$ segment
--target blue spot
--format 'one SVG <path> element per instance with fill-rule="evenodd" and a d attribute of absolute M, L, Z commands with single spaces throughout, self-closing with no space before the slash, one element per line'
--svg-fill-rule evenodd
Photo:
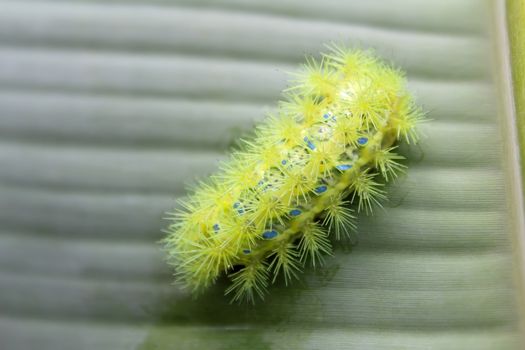
<path fill-rule="evenodd" d="M 312 149 L 310 150 L 315 150 L 316 146 L 307 138 L 309 137 L 304 137 L 304 140 L 307 144 L 308 148 Z"/>
<path fill-rule="evenodd" d="M 325 119 L 327 119 L 331 116 L 328 114 L 324 114 L 323 117 Z"/>
<path fill-rule="evenodd" d="M 337 168 L 337 169 L 341 171 L 343 171 L 348 170 L 352 168 L 352 165 L 348 164 L 342 164 L 335 167 Z"/>
<path fill-rule="evenodd" d="M 251 252 L 251 250 L 247 249 L 243 249 L 243 253 L 246 254 L 250 254 Z"/>
<path fill-rule="evenodd" d="M 219 231 L 220 229 L 219 223 L 218 225 L 217 223 L 213 225 L 213 228 L 215 232 Z"/>
<path fill-rule="evenodd" d="M 294 217 L 300 215 L 302 213 L 301 210 L 297 209 L 293 209 L 289 212 L 290 216 Z"/>
<path fill-rule="evenodd" d="M 263 238 L 266 239 L 271 239 L 275 238 L 278 234 L 279 233 L 275 230 L 271 230 L 269 231 L 265 231 L 262 235 Z"/>
<path fill-rule="evenodd" d="M 327 186 L 326 185 L 322 185 L 318 187 L 315 190 L 315 192 L 319 194 L 323 193 L 327 190 Z"/>
<path fill-rule="evenodd" d="M 233 204 L 233 208 L 238 210 L 237 211 L 237 212 L 242 215 L 244 213 L 244 209 L 241 207 L 241 203 L 240 202 L 236 202 Z"/>
<path fill-rule="evenodd" d="M 281 163 L 282 165 L 286 165 L 287 163 L 287 161 L 286 160 L 282 160 Z"/>
<path fill-rule="evenodd" d="M 357 141 L 359 145 L 364 145 L 368 142 L 368 138 L 366 137 L 359 137 Z"/>

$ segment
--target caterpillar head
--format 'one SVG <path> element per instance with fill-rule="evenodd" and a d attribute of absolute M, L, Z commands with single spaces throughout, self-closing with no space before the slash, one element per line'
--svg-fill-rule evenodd
<path fill-rule="evenodd" d="M 221 274 L 227 274 L 233 283 L 226 291 L 236 301 L 254 302 L 256 298 L 263 298 L 269 285 L 282 275 L 286 284 L 292 281 L 308 263 L 315 267 L 322 264 L 325 256 L 332 253 L 331 239 L 342 240 L 356 230 L 355 217 L 360 212 L 369 213 L 385 199 L 381 177 L 388 182 L 406 169 L 399 161 L 404 158 L 396 153 L 396 141 L 401 140 L 410 144 L 418 141 L 417 126 L 424 114 L 407 91 L 403 73 L 377 59 L 372 53 L 333 45 L 319 60 L 309 59 L 294 76 L 276 115 L 271 115 L 257 127 L 253 137 L 242 142 L 242 146 L 206 181 L 199 184 L 188 197 L 181 201 L 181 208 L 173 214 L 164 243 L 170 264 L 175 268 L 177 278 L 196 293 L 212 285 Z"/>

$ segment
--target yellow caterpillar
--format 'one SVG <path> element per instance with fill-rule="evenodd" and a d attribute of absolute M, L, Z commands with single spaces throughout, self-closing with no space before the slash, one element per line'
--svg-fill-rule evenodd
<path fill-rule="evenodd" d="M 228 275 L 232 282 L 225 294 L 233 294 L 233 300 L 254 302 L 256 296 L 263 298 L 269 284 L 282 274 L 287 285 L 308 262 L 315 266 L 323 263 L 323 256 L 332 254 L 331 239 L 340 240 L 356 229 L 354 209 L 368 213 L 386 197 L 377 176 L 382 176 L 387 181 L 396 177 L 406 167 L 398 162 L 404 158 L 395 153 L 397 139 L 411 144 L 418 141 L 416 126 L 424 116 L 406 89 L 404 74 L 380 61 L 371 53 L 332 45 L 319 62 L 311 58 L 293 78 L 276 115 L 271 115 L 257 127 L 254 138 L 243 140 L 241 149 L 234 151 L 218 172 L 199 184 L 192 194 L 180 203 L 182 208 L 171 215 L 168 236 L 163 240 L 168 256 L 168 262 L 175 267 L 177 278 L 196 293 L 206 289 L 223 273 Z"/>

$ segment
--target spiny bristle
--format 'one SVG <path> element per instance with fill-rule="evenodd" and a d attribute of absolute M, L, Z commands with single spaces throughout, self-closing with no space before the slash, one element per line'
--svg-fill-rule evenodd
<path fill-rule="evenodd" d="M 177 279 L 197 293 L 211 286 L 221 274 L 227 274 L 233 283 L 225 292 L 234 296 L 232 300 L 254 302 L 256 298 L 263 298 L 270 283 L 283 276 L 285 284 L 291 283 L 308 262 L 315 267 L 322 264 L 325 256 L 332 254 L 330 234 L 337 240 L 349 237 L 357 228 L 355 222 L 356 212 L 370 213 L 387 198 L 379 177 L 389 181 L 405 171 L 406 166 L 400 163 L 404 158 L 395 153 L 397 139 L 411 144 L 418 141 L 417 124 L 423 120 L 423 114 L 406 89 L 404 73 L 381 62 L 370 52 L 359 51 L 332 44 L 319 61 L 310 57 L 298 73 L 294 74 L 277 113 L 271 115 L 255 129 L 253 137 L 242 140 L 240 148 L 233 152 L 229 160 L 220 164 L 218 172 L 196 186 L 189 197 L 181 201 L 179 210 L 169 214 L 168 236 L 163 240 L 169 263 L 175 267 Z"/>
<path fill-rule="evenodd" d="M 324 261 L 324 255 L 332 255 L 332 247 L 328 237 L 328 232 L 316 222 L 312 222 L 303 228 L 301 237 L 298 245 L 298 249 L 300 252 L 300 262 L 304 265 L 307 259 L 310 259 L 312 266 L 321 265 Z"/>
<path fill-rule="evenodd" d="M 397 147 L 396 145 L 395 147 L 385 148 L 378 150 L 375 156 L 375 167 L 380 170 L 382 175 L 386 181 L 396 178 L 399 174 L 404 172 L 407 167 L 403 164 L 398 162 L 406 158 L 393 152 Z"/>
<path fill-rule="evenodd" d="M 276 282 L 275 281 L 280 271 L 283 274 L 286 286 L 293 278 L 298 278 L 297 272 L 301 270 L 299 258 L 300 255 L 293 244 L 289 242 L 283 242 L 273 250 L 274 257 L 269 268 L 273 270 L 274 276 L 272 282 Z"/>
<path fill-rule="evenodd" d="M 356 224 L 354 223 L 355 217 L 352 210 L 348 206 L 348 201 L 343 200 L 341 193 L 328 199 L 325 211 L 323 212 L 325 216 L 323 221 L 323 225 L 326 225 L 330 231 L 334 233 L 336 240 L 340 240 L 344 237 L 350 237 L 351 231 L 356 230 Z"/>
<path fill-rule="evenodd" d="M 233 293 L 232 301 L 236 301 L 240 302 L 245 301 L 254 303 L 256 296 L 263 299 L 269 282 L 269 267 L 264 261 L 255 261 L 248 264 L 239 271 L 229 275 L 232 280 L 232 284 L 225 292 L 226 295 Z"/>

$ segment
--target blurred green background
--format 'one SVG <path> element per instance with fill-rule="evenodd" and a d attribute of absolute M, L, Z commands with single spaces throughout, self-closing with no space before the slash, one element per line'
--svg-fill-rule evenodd
<path fill-rule="evenodd" d="M 210 0 L 0 1 L 0 349 L 522 349 L 522 315 L 519 222 L 514 210 L 521 207 L 512 178 L 515 165 L 507 158 L 514 136 L 509 132 L 501 42 L 501 2 L 488 0 L 394 1 Z M 323 51 L 323 44 L 333 40 L 373 49 L 408 72 L 410 88 L 432 120 L 422 128 L 426 136 L 420 147 L 405 149 L 410 159 L 408 175 L 388 188 L 391 200 L 372 217 L 361 216 L 358 244 L 339 248 L 323 269 L 310 270 L 290 288 L 274 285 L 266 302 L 253 306 L 229 305 L 221 284 L 196 301 L 174 284 L 157 242 L 162 237 L 163 215 L 185 191 L 185 184 L 214 170 L 234 140 L 275 107 L 288 75 L 306 55 Z"/>

